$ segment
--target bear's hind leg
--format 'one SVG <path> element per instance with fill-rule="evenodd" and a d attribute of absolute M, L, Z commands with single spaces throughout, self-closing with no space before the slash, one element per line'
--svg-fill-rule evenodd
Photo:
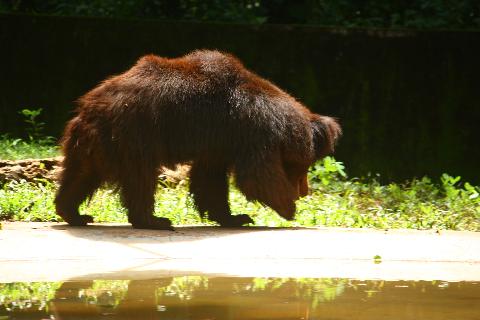
<path fill-rule="evenodd" d="M 100 185 L 102 181 L 98 174 L 87 170 L 70 166 L 65 166 L 61 176 L 59 189 L 57 192 L 55 200 L 56 212 L 60 216 L 68 223 L 73 226 L 84 226 L 88 223 L 93 222 L 93 218 L 88 215 L 80 215 L 78 209 L 81 203 L 86 199 L 91 196 Z"/>
<path fill-rule="evenodd" d="M 145 168 L 136 167 L 131 169 L 120 182 L 122 202 L 128 211 L 128 220 L 134 228 L 144 229 L 173 230 L 170 220 L 166 218 L 157 217 L 153 216 L 154 208 L 154 197 L 157 181 L 157 170 L 145 170 Z"/>
<path fill-rule="evenodd" d="M 217 222 L 223 227 L 238 227 L 250 223 L 254 222 L 249 216 L 244 214 L 240 215 L 231 215 L 228 200 L 228 183 L 227 170 L 226 166 L 210 164 L 205 164 L 197 161 L 192 166 L 190 173 L 190 192 L 192 193 L 196 207 L 202 216 L 207 212 L 209 219 Z"/>

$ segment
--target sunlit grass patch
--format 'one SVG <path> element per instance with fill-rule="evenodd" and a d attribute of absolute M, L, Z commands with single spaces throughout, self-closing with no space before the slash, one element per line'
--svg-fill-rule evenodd
<path fill-rule="evenodd" d="M 58 146 L 54 144 L 52 140 L 35 140 L 29 141 L 18 138 L 11 138 L 7 136 L 0 136 L 0 159 L 7 160 L 32 159 L 48 158 L 60 155 Z"/>
<path fill-rule="evenodd" d="M 375 180 L 348 179 L 344 172 L 343 164 L 330 157 L 312 167 L 309 175 L 311 194 L 297 201 L 297 213 L 294 221 L 286 221 L 273 211 L 257 202 L 250 202 L 232 185 L 230 196 L 230 202 L 233 214 L 249 214 L 257 226 L 287 227 L 296 226 L 319 226 L 386 229 L 397 228 L 480 231 L 480 188 L 445 174 L 436 183 L 427 177 L 402 183 L 381 184 Z M 54 183 L 42 180 L 35 182 L 9 182 L 0 187 L 0 219 L 26 221 L 62 221 L 55 213 L 53 202 L 56 187 Z M 214 223 L 201 218 L 194 208 L 193 201 L 188 191 L 188 180 L 176 185 L 160 185 L 156 194 L 155 215 L 168 218 L 176 225 L 210 225 Z M 126 210 L 121 204 L 119 194 L 112 188 L 106 187 L 97 191 L 90 201 L 84 203 L 80 209 L 82 213 L 92 215 L 96 222 L 127 222 Z"/>

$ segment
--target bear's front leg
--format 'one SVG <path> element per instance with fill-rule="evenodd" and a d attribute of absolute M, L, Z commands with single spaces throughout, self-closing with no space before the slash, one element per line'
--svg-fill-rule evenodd
<path fill-rule="evenodd" d="M 128 220 L 134 228 L 143 229 L 168 230 L 173 230 L 173 229 L 170 219 L 153 216 L 154 208 L 154 196 L 156 188 L 157 179 L 156 170 L 144 171 L 137 167 L 136 170 L 130 170 L 128 174 L 121 180 L 121 198 L 122 202 L 128 211 Z"/>
<path fill-rule="evenodd" d="M 209 219 L 216 222 L 222 227 L 238 227 L 254 222 L 249 216 L 244 214 L 240 215 L 231 215 L 228 200 L 228 194 L 229 190 L 228 185 L 227 167 L 223 165 L 208 163 L 208 164 L 197 161 L 192 166 L 190 173 L 190 192 L 192 193 L 196 207 L 202 217 L 207 211 Z"/>

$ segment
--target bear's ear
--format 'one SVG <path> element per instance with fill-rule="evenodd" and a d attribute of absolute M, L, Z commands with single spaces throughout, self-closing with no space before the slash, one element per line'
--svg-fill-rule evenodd
<path fill-rule="evenodd" d="M 334 152 L 334 148 L 338 139 L 341 135 L 342 131 L 340 126 L 335 119 L 327 116 L 321 116 L 316 114 L 311 117 L 311 123 L 313 138 L 314 156 L 317 160 L 322 158 Z"/>

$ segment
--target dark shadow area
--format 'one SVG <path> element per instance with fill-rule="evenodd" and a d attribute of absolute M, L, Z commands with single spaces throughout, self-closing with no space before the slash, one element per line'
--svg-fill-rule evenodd
<path fill-rule="evenodd" d="M 225 228 L 214 226 L 190 226 L 174 227 L 174 231 L 166 230 L 134 229 L 130 224 L 106 225 L 100 225 L 96 224 L 83 227 L 70 226 L 66 223 L 47 227 L 56 230 L 64 230 L 71 235 L 76 237 L 102 241 L 128 239 L 128 244 L 140 243 L 144 242 L 146 238 L 160 242 L 180 242 L 200 240 L 211 238 L 219 238 L 227 236 L 250 233 L 263 232 L 267 231 L 272 232 L 286 230 L 312 230 L 312 228 L 304 227 L 275 227 L 253 226 L 247 226 L 235 228 Z"/>
<path fill-rule="evenodd" d="M 150 53 L 168 57 L 180 56 L 198 48 L 217 49 L 233 53 L 243 61 L 246 67 L 280 86 L 318 113 L 338 117 L 345 133 L 334 156 L 344 162 L 350 176 L 364 176 L 369 172 L 380 173 L 382 181 L 401 180 L 427 175 L 435 179 L 445 172 L 473 183 L 479 183 L 480 149 L 478 145 L 478 123 L 480 119 L 480 59 L 480 31 L 430 31 L 332 28 L 286 25 L 250 25 L 141 20 L 52 17 L 20 15 L 0 15 L 0 42 L 7 44 L 0 52 L 0 86 L 3 90 L 0 102 L 0 133 L 9 132 L 15 135 L 22 134 L 20 109 L 43 107 L 42 121 L 47 123 L 48 134 L 59 136 L 65 123 L 72 115 L 75 100 L 108 76 L 126 71 L 140 56 Z"/>

